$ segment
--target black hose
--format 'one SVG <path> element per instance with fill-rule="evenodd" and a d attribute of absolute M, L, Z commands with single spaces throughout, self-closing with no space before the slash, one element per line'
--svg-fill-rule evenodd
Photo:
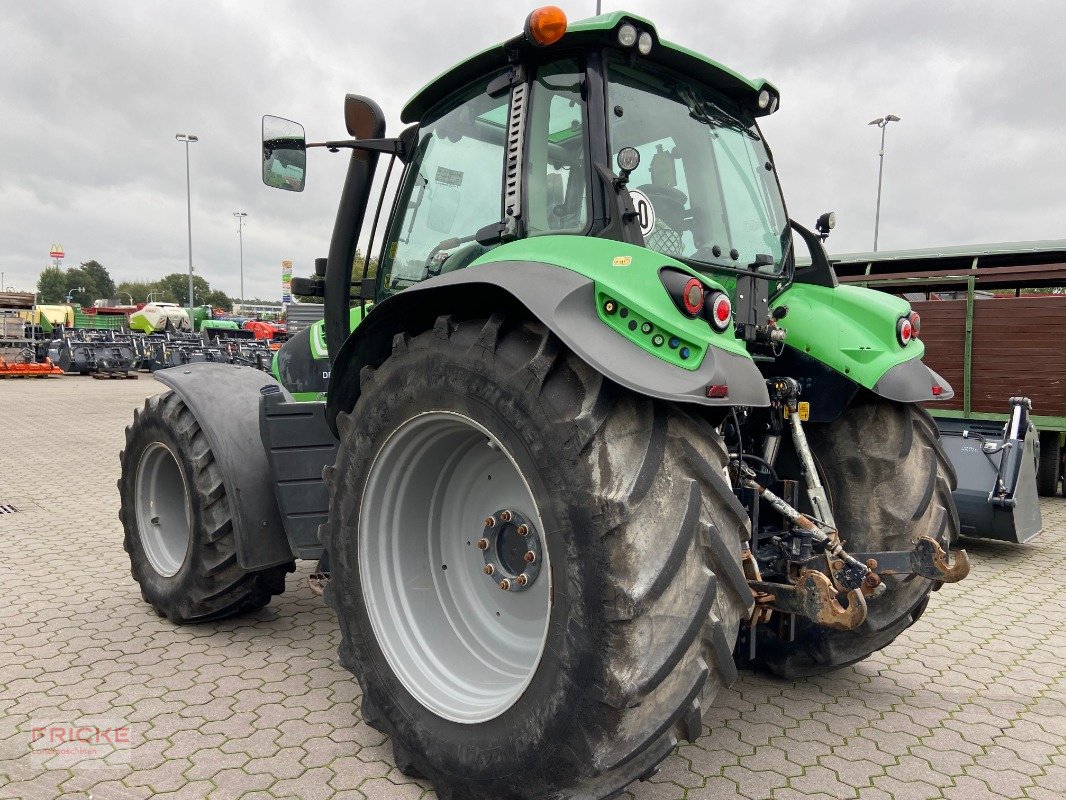
<path fill-rule="evenodd" d="M 746 461 L 752 461 L 763 465 L 769 473 L 775 482 L 780 482 L 780 479 L 772 465 L 768 461 L 761 457 L 751 454 L 746 454 L 742 453 L 741 458 Z"/>

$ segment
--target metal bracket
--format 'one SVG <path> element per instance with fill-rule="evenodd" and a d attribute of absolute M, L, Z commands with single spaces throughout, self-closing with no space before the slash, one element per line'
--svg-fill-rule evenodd
<path fill-rule="evenodd" d="M 862 624 L 867 616 L 867 606 L 863 594 L 857 590 L 851 590 L 846 593 L 847 608 L 841 604 L 829 578 L 817 571 L 804 571 L 796 584 L 783 584 L 752 580 L 747 581 L 758 604 L 778 611 L 807 617 L 818 624 L 834 630 L 851 630 Z"/>
<path fill-rule="evenodd" d="M 876 563 L 872 567 L 879 575 L 907 575 L 914 574 L 930 580 L 946 583 L 954 583 L 960 581 L 969 574 L 970 565 L 966 551 L 961 549 L 954 552 L 954 562 L 949 564 L 949 555 L 935 539 L 925 536 L 920 536 L 912 551 L 895 551 L 852 554 L 857 560 L 869 563 L 872 559 Z"/>

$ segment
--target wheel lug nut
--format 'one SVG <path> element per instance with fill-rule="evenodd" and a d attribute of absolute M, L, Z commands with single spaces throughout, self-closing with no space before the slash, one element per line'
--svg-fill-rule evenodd
<path fill-rule="evenodd" d="M 529 527 L 525 524 L 520 524 L 517 529 L 518 534 L 522 536 L 527 536 L 529 533 Z"/>
<path fill-rule="evenodd" d="M 501 511 L 500 517 L 503 522 L 510 522 L 513 517 L 512 512 L 508 510 Z"/>
<path fill-rule="evenodd" d="M 511 584 L 508 579 L 504 579 L 499 582 L 499 586 L 501 590 L 507 591 L 511 589 Z"/>
<path fill-rule="evenodd" d="M 484 574 L 491 576 L 494 572 L 494 566 L 491 564 L 486 564 L 483 568 Z"/>
<path fill-rule="evenodd" d="M 494 527 L 496 523 L 494 518 L 490 516 L 484 520 L 484 525 L 486 528 L 490 528 Z"/>
<path fill-rule="evenodd" d="M 536 559 L 536 554 L 532 551 L 527 551 L 524 556 L 524 560 L 528 563 L 533 563 Z"/>
<path fill-rule="evenodd" d="M 522 575 L 517 576 L 516 581 L 520 586 L 525 586 L 528 582 L 528 577 L 524 574 L 520 574 Z"/>
<path fill-rule="evenodd" d="M 489 548 L 490 544 L 489 540 L 485 538 L 482 538 L 477 541 L 477 547 L 481 550 L 486 550 Z"/>

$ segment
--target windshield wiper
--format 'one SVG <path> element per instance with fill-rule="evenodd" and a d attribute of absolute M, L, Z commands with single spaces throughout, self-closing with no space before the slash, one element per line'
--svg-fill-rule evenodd
<path fill-rule="evenodd" d="M 686 87 L 677 86 L 675 90 L 680 98 L 685 102 L 694 118 L 709 125 L 722 127 L 742 133 L 756 141 L 761 141 L 761 137 L 740 119 L 711 101 L 696 96 L 694 92 Z"/>

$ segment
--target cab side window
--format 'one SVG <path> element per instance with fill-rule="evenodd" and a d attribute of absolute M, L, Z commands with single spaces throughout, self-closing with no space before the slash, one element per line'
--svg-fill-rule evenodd
<path fill-rule="evenodd" d="M 408 167 L 398 195 L 394 217 L 387 236 L 380 272 L 383 294 L 389 294 L 456 266 L 467 263 L 485 250 L 474 241 L 474 235 L 482 228 L 502 218 L 501 188 L 503 181 L 505 136 L 509 97 L 488 97 L 486 80 L 476 85 L 440 110 L 427 115 L 419 131 L 416 153 Z"/>

